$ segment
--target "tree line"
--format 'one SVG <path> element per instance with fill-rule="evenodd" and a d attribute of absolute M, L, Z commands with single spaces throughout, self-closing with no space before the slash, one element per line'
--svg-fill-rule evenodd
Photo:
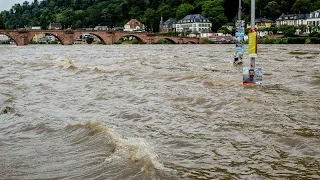
<path fill-rule="evenodd" d="M 165 21 L 171 17 L 179 20 L 189 14 L 201 14 L 212 22 L 212 30 L 217 31 L 223 25 L 228 22 L 233 22 L 237 19 L 238 5 L 238 0 L 41 0 L 35 0 L 30 4 L 27 0 L 21 4 L 16 4 L 8 11 L 2 11 L 0 14 L 0 29 L 14 29 L 35 26 L 41 26 L 42 29 L 47 29 L 49 23 L 61 23 L 64 28 L 70 28 L 74 29 L 81 28 L 93 28 L 96 26 L 123 27 L 126 22 L 133 18 L 137 19 L 145 24 L 146 30 L 155 32 L 159 32 L 159 23 L 162 16 Z M 265 17 L 274 20 L 279 17 L 282 13 L 288 14 L 295 13 L 308 13 L 320 9 L 320 0 L 256 0 L 256 17 Z M 250 0 L 242 0 L 242 10 L 243 18 L 247 23 L 250 19 Z"/>

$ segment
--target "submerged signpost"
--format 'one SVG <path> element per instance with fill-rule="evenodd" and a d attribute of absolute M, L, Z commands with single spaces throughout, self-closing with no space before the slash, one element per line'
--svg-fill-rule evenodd
<path fill-rule="evenodd" d="M 237 19 L 236 24 L 236 31 L 235 35 L 236 41 L 236 48 L 234 54 L 234 64 L 242 64 L 242 61 L 244 49 L 244 40 L 245 28 L 244 30 L 245 24 L 243 20 L 241 20 L 241 0 L 239 0 L 238 21 Z"/>
<path fill-rule="evenodd" d="M 262 82 L 262 68 L 256 68 L 255 65 L 255 61 L 257 57 L 257 34 L 258 32 L 256 28 L 255 27 L 255 0 L 251 0 L 251 28 L 249 31 L 249 36 L 248 34 L 249 41 L 249 45 L 248 50 L 250 62 L 250 67 L 243 67 L 243 83 L 244 85 L 249 84 L 261 84 Z"/>

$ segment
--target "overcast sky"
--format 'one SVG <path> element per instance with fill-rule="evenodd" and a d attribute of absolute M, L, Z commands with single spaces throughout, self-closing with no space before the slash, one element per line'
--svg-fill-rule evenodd
<path fill-rule="evenodd" d="M 0 0 L 0 12 L 4 10 L 7 10 L 11 9 L 12 6 L 17 3 L 21 4 L 25 1 L 33 2 L 33 0 Z"/>

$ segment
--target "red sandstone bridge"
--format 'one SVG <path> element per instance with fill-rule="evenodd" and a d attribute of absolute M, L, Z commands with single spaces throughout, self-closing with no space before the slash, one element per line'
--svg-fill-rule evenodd
<path fill-rule="evenodd" d="M 16 45 L 20 46 L 29 44 L 29 43 L 35 35 L 43 34 L 55 36 L 60 42 L 63 45 L 72 45 L 80 35 L 86 34 L 90 34 L 96 36 L 101 40 L 103 44 L 107 45 L 114 44 L 123 37 L 128 36 L 134 36 L 143 43 L 148 44 L 154 44 L 161 39 L 165 39 L 170 41 L 176 44 L 199 44 L 201 38 L 195 37 L 183 37 L 169 36 L 157 35 L 149 33 L 141 32 L 142 33 L 132 32 L 113 31 L 93 30 L 0 30 L 0 34 L 6 35 L 15 41 Z"/>

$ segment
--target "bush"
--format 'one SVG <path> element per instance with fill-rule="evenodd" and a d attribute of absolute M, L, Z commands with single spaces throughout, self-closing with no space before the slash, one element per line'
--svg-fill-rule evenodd
<path fill-rule="evenodd" d="M 156 44 L 172 44 L 171 41 L 170 41 L 166 39 L 162 39 L 158 41 L 157 40 Z"/>
<path fill-rule="evenodd" d="M 207 39 L 202 39 L 200 43 L 201 44 L 214 44 L 214 41 Z"/>
<path fill-rule="evenodd" d="M 320 44 L 320 37 L 311 37 L 309 38 L 312 44 Z"/>
<path fill-rule="evenodd" d="M 10 44 L 10 41 L 0 41 L 0 44 Z"/>
<path fill-rule="evenodd" d="M 288 44 L 287 38 L 261 38 L 263 39 L 259 39 L 258 42 L 258 43 L 265 44 Z"/>
<path fill-rule="evenodd" d="M 288 38 L 264 38 L 258 39 L 258 43 L 263 44 L 320 44 L 320 38 L 316 37 L 292 37 Z M 247 43 L 247 41 L 244 42 Z"/>
<path fill-rule="evenodd" d="M 311 42 L 310 38 L 306 38 L 305 40 L 305 44 L 311 44 Z"/>
<path fill-rule="evenodd" d="M 289 38 L 288 39 L 288 44 L 305 44 L 305 39 L 307 38 L 299 37 L 291 37 Z"/>
<path fill-rule="evenodd" d="M 320 33 L 315 31 L 311 33 L 310 32 L 309 37 L 316 37 L 320 38 Z"/>
<path fill-rule="evenodd" d="M 282 31 L 284 36 L 287 37 L 291 37 L 295 36 L 296 28 L 295 26 L 291 25 L 281 25 L 279 28 L 280 31 Z"/>
<path fill-rule="evenodd" d="M 86 41 L 88 44 L 92 44 L 94 39 L 92 37 L 88 37 L 87 36 Z"/>
<path fill-rule="evenodd" d="M 58 41 L 51 41 L 50 44 L 58 44 L 60 42 Z"/>

